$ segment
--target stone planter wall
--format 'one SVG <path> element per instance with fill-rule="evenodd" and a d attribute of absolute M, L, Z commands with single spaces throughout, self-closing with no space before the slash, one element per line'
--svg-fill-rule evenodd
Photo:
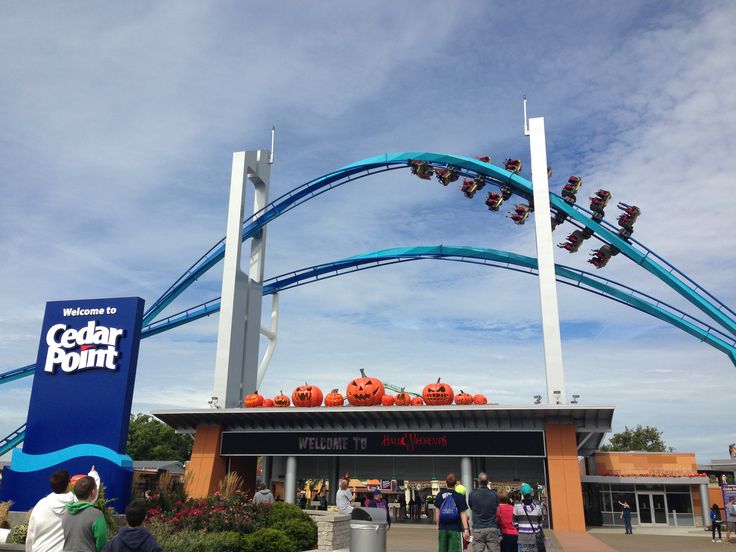
<path fill-rule="evenodd" d="M 317 525 L 318 535 L 318 545 L 317 550 L 321 552 L 332 552 L 336 550 L 348 549 L 350 545 L 350 515 L 327 511 L 317 511 L 309 510 L 305 512 L 314 520 Z"/>

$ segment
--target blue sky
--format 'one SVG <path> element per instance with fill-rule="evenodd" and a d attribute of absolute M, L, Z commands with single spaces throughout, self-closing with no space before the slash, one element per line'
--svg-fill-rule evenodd
<path fill-rule="evenodd" d="M 0 26 L 0 291 L 0 371 L 33 362 L 45 301 L 70 298 L 139 295 L 150 302 L 224 233 L 232 151 L 268 147 L 271 124 L 278 128 L 277 159 L 272 171 L 272 197 L 348 163 L 385 152 L 418 150 L 522 158 L 528 168 L 528 143 L 521 131 L 521 96 L 529 96 L 531 116 L 545 116 L 554 189 L 572 173 L 584 177 L 583 198 L 601 187 L 642 209 L 635 236 L 731 305 L 736 305 L 733 185 L 736 123 L 734 5 L 728 2 L 627 2 L 609 6 L 585 2 L 514 2 L 408 2 L 378 3 L 133 2 L 117 6 L 88 3 L 5 6 Z M 344 386 L 361 366 L 385 380 L 417 390 L 441 376 L 459 389 L 484 392 L 496 403 L 526 404 L 545 389 L 536 279 L 515 273 L 464 264 L 423 261 L 350 275 L 283 293 L 279 344 L 261 392 L 289 391 L 306 378 L 325 389 Z M 734 368 L 726 356 L 636 311 L 565 286 L 559 289 L 568 395 L 579 393 L 583 404 L 616 404 L 615 430 L 639 423 L 660 427 L 668 444 L 706 459 L 725 456 L 736 436 L 725 423 Z M 492 247 L 534 256 L 533 225 L 518 227 L 455 190 L 396 171 L 339 188 L 282 217 L 269 227 L 267 276 L 382 248 L 438 244 Z M 134 411 L 205 405 L 211 393 L 217 320 L 216 316 L 142 342 Z M 603 274 L 687 308 L 678 297 L 623 257 L 614 258 Z M 0 435 L 23 422 L 31 383 L 26 379 L 0 389 Z M 173 305 L 185 307 L 219 295 L 220 266 Z M 588 270 L 587 255 L 558 252 L 556 261 Z M 562 241 L 571 228 L 565 225 L 554 234 Z"/>

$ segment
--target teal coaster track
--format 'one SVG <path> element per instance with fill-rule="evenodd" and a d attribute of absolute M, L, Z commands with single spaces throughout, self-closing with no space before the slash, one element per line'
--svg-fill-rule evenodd
<path fill-rule="evenodd" d="M 556 281 L 603 296 L 646 313 L 672 325 L 726 354 L 736 365 L 736 313 L 701 286 L 637 240 L 620 238 L 615 227 L 604 219 L 598 222 L 590 218 L 591 212 L 576 204 L 570 204 L 558 195 L 550 193 L 551 210 L 556 214 L 563 213 L 574 226 L 589 229 L 598 240 L 611 245 L 658 278 L 699 309 L 712 321 L 720 325 L 720 329 L 673 306 L 625 285 L 589 272 L 556 264 Z M 461 176 L 474 179 L 481 178 L 485 183 L 506 188 L 530 202 L 532 197 L 531 183 L 518 175 L 495 165 L 467 157 L 423 152 L 405 152 L 374 157 L 350 165 L 306 183 L 281 196 L 243 222 L 242 241 L 253 238 L 270 222 L 294 208 L 323 193 L 340 186 L 375 174 L 409 167 L 412 161 L 425 162 L 434 169 L 449 169 Z M 492 249 L 456 246 L 419 246 L 378 251 L 308 268 L 274 277 L 264 283 L 264 296 L 308 283 L 374 267 L 424 259 L 434 259 L 479 264 L 533 274 L 537 274 L 537 262 L 535 258 Z M 219 297 L 160 319 L 160 314 L 193 283 L 216 265 L 224 256 L 225 247 L 224 238 L 206 252 L 163 293 L 145 312 L 142 339 L 153 336 L 218 312 L 220 307 Z M 24 441 L 24 425 L 0 441 L 0 456 Z M 36 366 L 31 364 L 0 374 L 0 384 L 31 376 Z"/>

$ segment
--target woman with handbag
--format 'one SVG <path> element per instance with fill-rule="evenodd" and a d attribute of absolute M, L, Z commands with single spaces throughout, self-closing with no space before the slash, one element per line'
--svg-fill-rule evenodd
<path fill-rule="evenodd" d="M 544 535 L 542 531 L 543 511 L 540 505 L 533 501 L 533 489 L 528 483 L 522 483 L 520 490 L 522 497 L 522 501 L 514 506 L 513 520 L 518 529 L 519 534 L 518 536 L 519 552 L 546 552 L 546 548 L 544 540 Z"/>

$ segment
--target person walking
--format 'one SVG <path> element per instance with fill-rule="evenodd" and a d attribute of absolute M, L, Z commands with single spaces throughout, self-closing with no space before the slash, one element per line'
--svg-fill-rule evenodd
<path fill-rule="evenodd" d="M 712 542 L 719 542 L 720 544 L 722 538 L 722 534 L 721 530 L 722 520 L 720 509 L 718 505 L 714 503 L 711 508 L 710 514 L 712 533 Z M 718 535 L 718 540 L 716 541 L 715 535 L 717 529 Z"/>
<path fill-rule="evenodd" d="M 135 500 L 128 505 L 125 510 L 125 515 L 128 527 L 122 528 L 115 538 L 106 544 L 101 552 L 164 552 L 157 542 L 153 535 L 145 528 L 142 525 L 146 517 L 146 504 L 141 500 Z"/>
<path fill-rule="evenodd" d="M 328 507 L 328 503 L 325 486 L 323 485 L 320 490 L 317 498 L 319 503 L 318 510 L 323 511 L 327 511 Z"/>
<path fill-rule="evenodd" d="M 439 491 L 435 499 L 434 521 L 438 528 L 438 552 L 462 552 L 463 547 L 462 540 L 470 535 L 467 512 L 467 504 L 464 497 L 455 491 L 457 480 L 455 474 L 449 473 L 446 479 L 446 488 Z"/>
<path fill-rule="evenodd" d="M 404 492 L 400 492 L 398 498 L 399 509 L 399 513 L 398 518 L 402 521 L 406 521 L 407 517 L 407 504 L 405 494 Z"/>
<path fill-rule="evenodd" d="M 497 521 L 497 512 L 499 504 L 499 499 L 497 493 L 489 488 L 489 482 L 488 475 L 482 471 L 478 476 L 478 488 L 472 491 L 468 499 L 468 505 L 472 513 L 472 552 L 500 552 Z"/>
<path fill-rule="evenodd" d="M 264 482 L 259 482 L 258 486 L 258 490 L 255 494 L 253 498 L 253 504 L 272 504 L 275 500 L 271 490 L 267 488 Z"/>
<path fill-rule="evenodd" d="M 108 536 L 108 528 L 103 513 L 94 507 L 94 501 L 97 495 L 97 486 L 94 477 L 84 476 L 75 483 L 73 492 L 77 500 L 66 505 L 66 511 L 62 518 L 62 526 L 64 537 L 63 552 L 99 552 L 107 542 Z"/>
<path fill-rule="evenodd" d="M 499 497 L 499 506 L 497 510 L 497 523 L 501 535 L 500 552 L 518 552 L 518 530 L 513 522 L 513 514 L 514 512 L 513 501 L 507 493 L 502 493 Z"/>
<path fill-rule="evenodd" d="M 727 528 L 726 538 L 726 542 L 730 544 L 730 538 L 732 532 L 736 531 L 736 498 L 730 496 L 727 503 L 725 507 Z"/>
<path fill-rule="evenodd" d="M 376 488 L 373 493 L 373 497 L 366 506 L 368 507 L 384 509 L 386 512 L 386 516 L 389 530 L 391 526 L 391 519 L 388 502 L 384 500 L 380 489 Z"/>
<path fill-rule="evenodd" d="M 517 525 L 519 534 L 518 536 L 519 552 L 538 552 L 537 541 L 538 536 L 541 536 L 542 510 L 540 506 L 533 499 L 533 489 L 528 483 L 522 483 L 520 490 L 522 497 L 522 501 L 514 506 L 513 517 L 514 524 Z"/>
<path fill-rule="evenodd" d="M 339 483 L 339 488 L 336 494 L 336 504 L 339 513 L 351 515 L 353 509 L 352 505 L 353 495 L 349 488 L 349 484 L 347 480 L 343 479 Z"/>
<path fill-rule="evenodd" d="M 631 520 L 631 508 L 627 501 L 618 501 L 619 505 L 622 506 L 622 512 L 620 518 L 624 521 L 625 529 L 625 534 L 633 534 Z"/>

